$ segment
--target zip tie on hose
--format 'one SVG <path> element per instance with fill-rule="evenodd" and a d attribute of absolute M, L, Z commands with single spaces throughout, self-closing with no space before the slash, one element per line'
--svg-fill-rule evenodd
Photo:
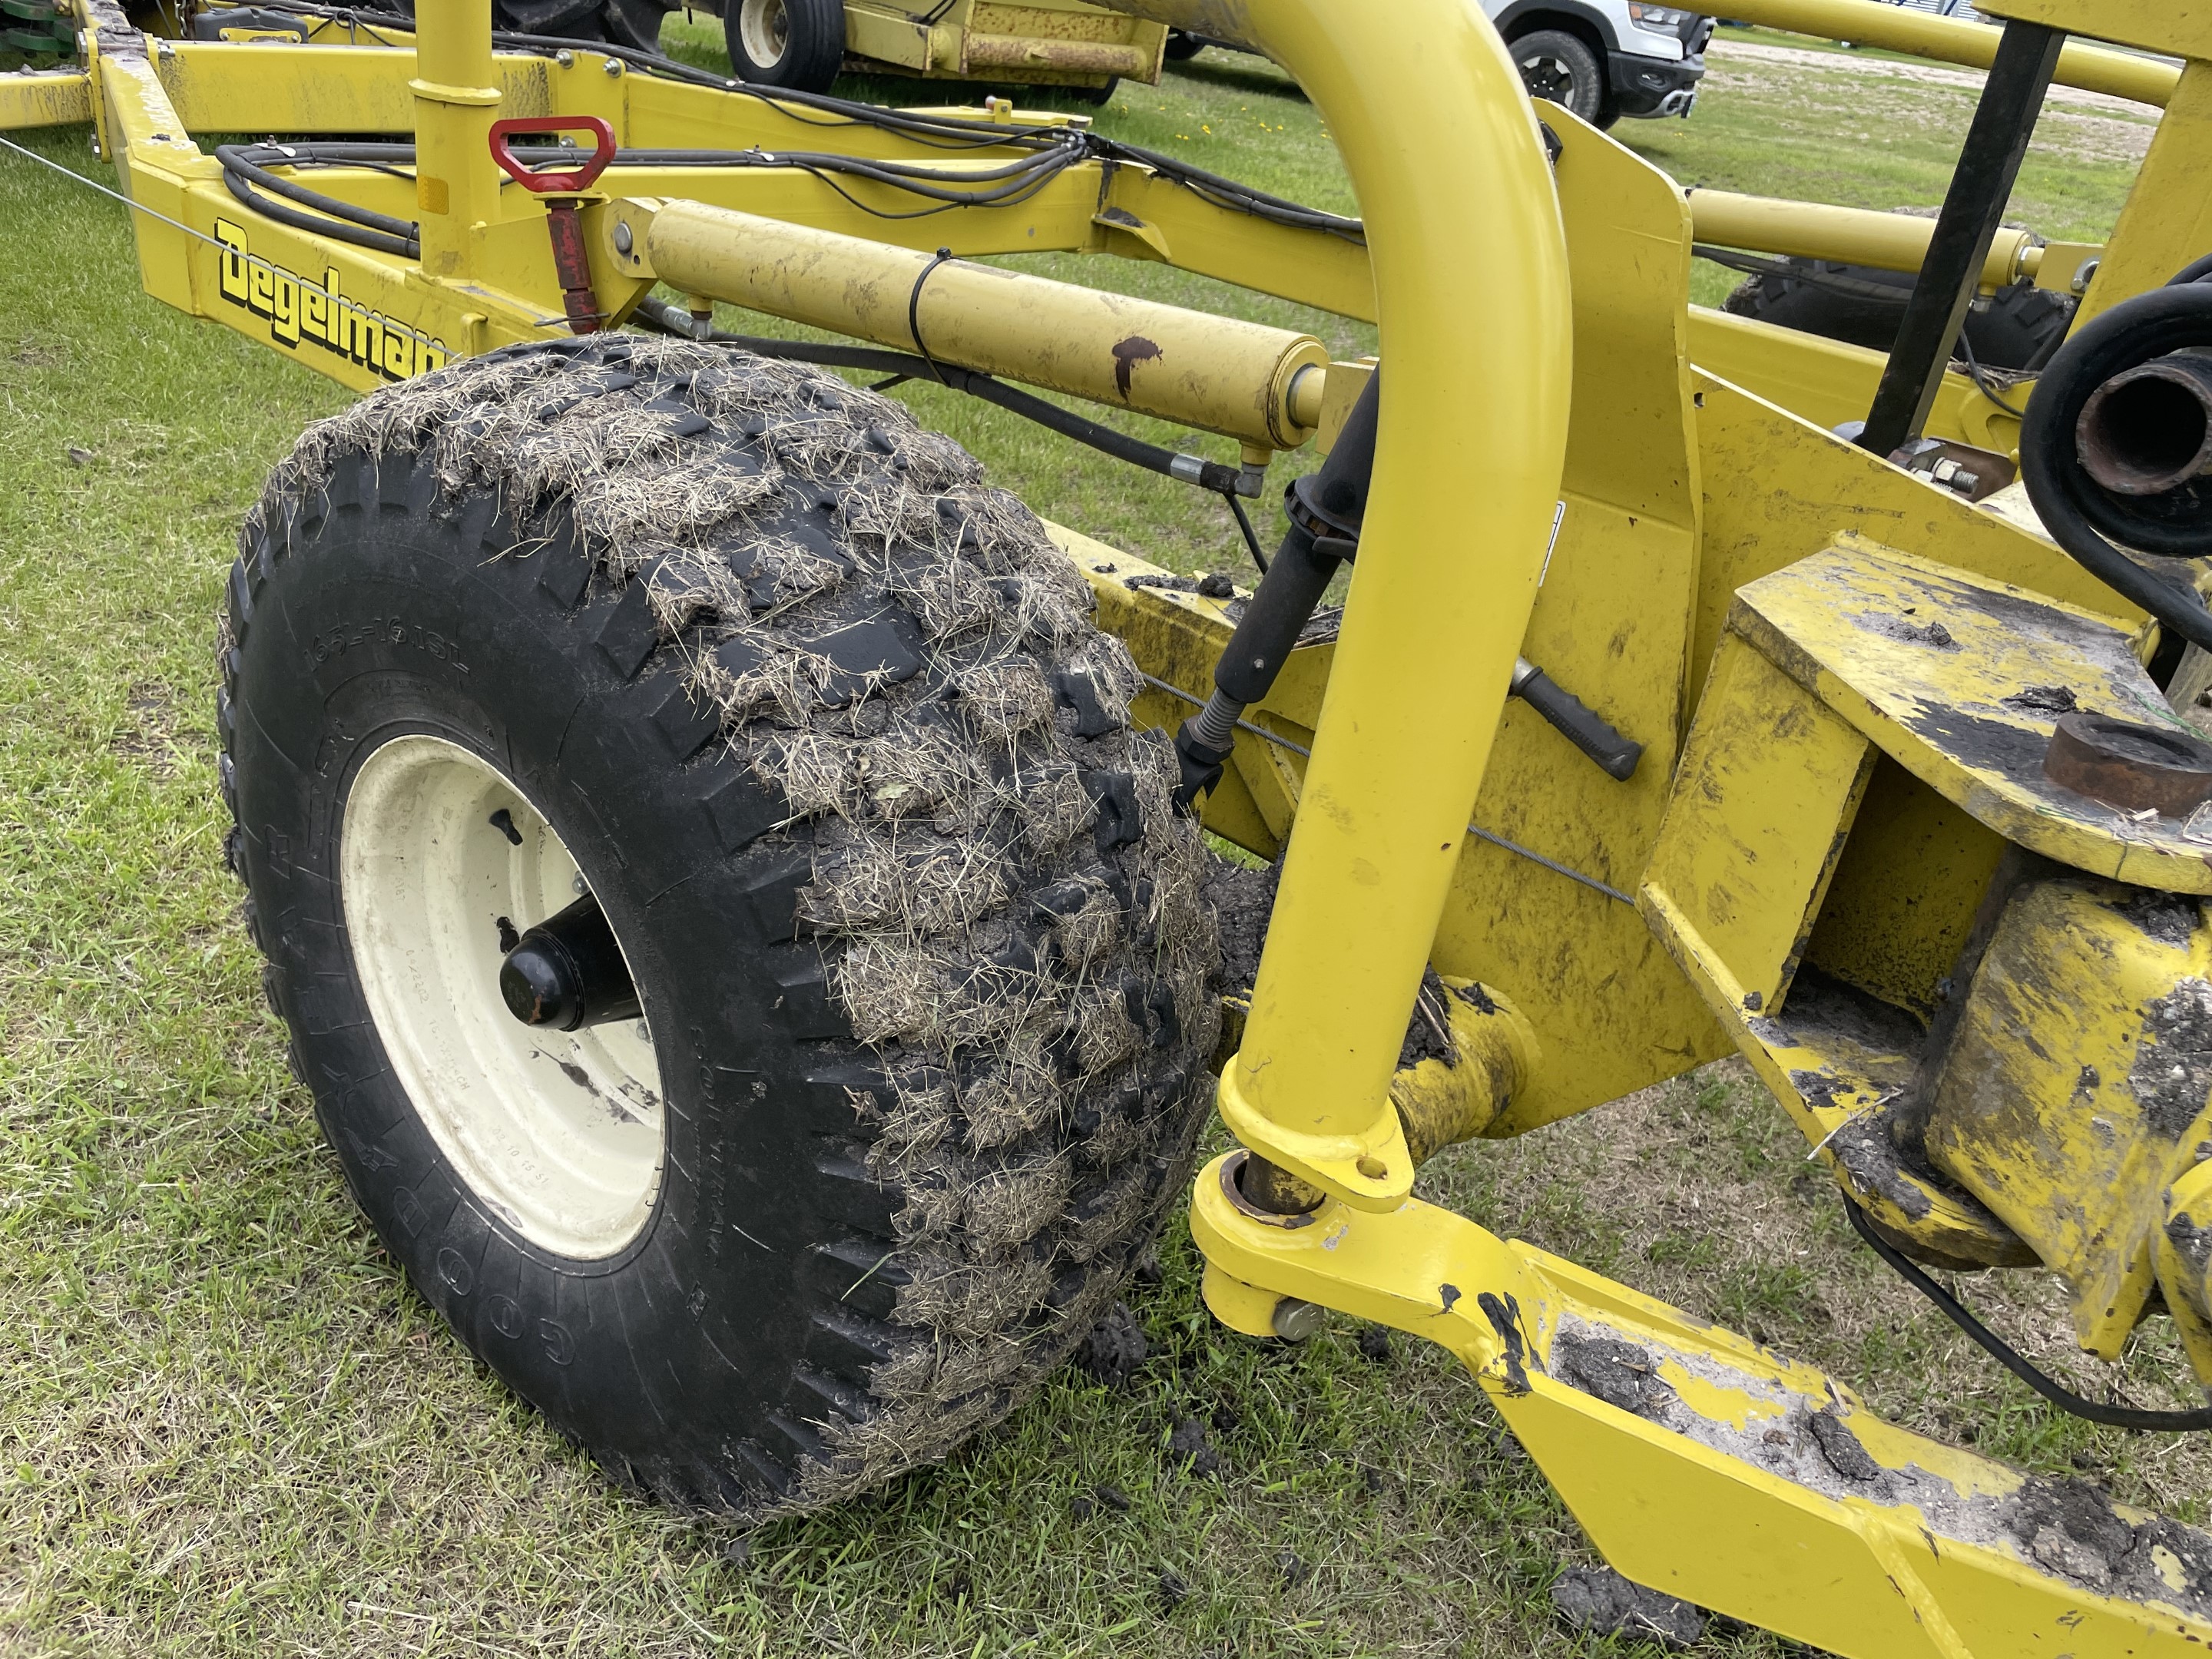
<path fill-rule="evenodd" d="M 1853 1229 L 1877 1255 L 1978 1345 L 2042 1397 L 2069 1413 L 2103 1425 L 2138 1431 L 2191 1431 L 2212 1430 L 2212 1408 L 2154 1410 L 2100 1404 L 2075 1395 L 2033 1364 L 1990 1330 L 1936 1281 L 1878 1233 L 1856 1203 L 1846 1194 L 1844 1206 Z"/>
<path fill-rule="evenodd" d="M 1488 843 L 1530 861 L 1633 908 L 1635 902 L 1630 896 L 1598 879 L 1470 823 L 1466 826 L 1467 832 Z M 1277 746 L 1310 759 L 1312 750 L 1285 737 L 1238 717 L 1232 726 Z M 1139 669 L 1139 676 L 1151 685 L 1182 701 L 1204 708 L 1208 702 Z"/>
<path fill-rule="evenodd" d="M 938 268 L 955 258 L 949 247 L 941 246 L 918 276 L 910 291 L 908 318 L 910 335 L 916 350 L 939 385 L 946 384 L 944 374 L 925 343 L 919 326 L 918 308 L 924 284 Z"/>

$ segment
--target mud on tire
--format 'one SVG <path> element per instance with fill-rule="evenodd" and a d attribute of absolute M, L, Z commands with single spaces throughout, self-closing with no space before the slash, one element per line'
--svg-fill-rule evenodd
<path fill-rule="evenodd" d="M 1196 830 L 1170 810 L 1176 763 L 1164 736 L 1129 729 L 1134 665 L 1089 622 L 1089 589 L 1030 512 L 897 404 L 816 371 L 694 343 L 609 337 L 491 353 L 374 396 L 307 432 L 244 526 L 223 619 L 221 776 L 268 988 L 353 1194 L 411 1280 L 473 1352 L 612 1471 L 672 1500 L 763 1516 L 823 1504 L 939 1456 L 1015 1406 L 1086 1335 L 1188 1181 L 1218 1013 L 1207 983 L 1217 951 Z M 630 959 L 665 1092 L 659 1184 L 635 1239 L 589 1261 L 543 1249 L 463 1179 L 391 1065 L 349 942 L 338 850 L 350 781 L 381 745 L 410 733 L 442 738 L 512 781 L 568 846 Z"/>

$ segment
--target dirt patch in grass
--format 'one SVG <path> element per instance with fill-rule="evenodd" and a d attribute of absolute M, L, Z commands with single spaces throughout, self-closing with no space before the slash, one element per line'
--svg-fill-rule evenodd
<path fill-rule="evenodd" d="M 1759 53 L 1760 61 L 1741 64 L 1717 55 L 1706 77 L 1707 94 L 1740 95 L 1763 106 L 1788 104 L 1796 122 L 1825 126 L 1842 143 L 1875 148 L 1885 131 L 1907 130 L 1901 124 L 1964 136 L 1979 89 L 1979 76 L 1878 60 L 1839 59 L 1837 54 L 1780 52 L 1765 47 L 1735 46 L 1730 53 Z M 2046 161 L 2138 167 L 2156 131 L 2156 112 L 2125 100 L 2055 88 L 2038 126 L 2034 148 Z"/>
<path fill-rule="evenodd" d="M 147 770 L 157 779 L 167 781 L 179 775 L 190 738 L 171 688 L 158 681 L 142 680 L 130 686 L 118 729 L 110 745 L 114 752 Z"/>

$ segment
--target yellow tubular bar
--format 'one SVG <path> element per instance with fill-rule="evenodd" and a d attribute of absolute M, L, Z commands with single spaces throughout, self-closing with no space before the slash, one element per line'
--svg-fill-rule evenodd
<path fill-rule="evenodd" d="M 1353 1205 L 1392 1208 L 1409 1191 L 1413 1170 L 1387 1091 L 1535 596 L 1563 472 L 1571 370 L 1568 284 L 1562 222 L 1531 105 L 1497 33 L 1470 0 L 1400 0 L 1382 29 L 1369 9 L 1302 0 L 1146 0 L 1141 10 L 1201 33 L 1236 32 L 1284 66 L 1311 97 L 1338 143 L 1367 226 L 1386 368 L 1376 468 L 1348 605 L 1240 1054 L 1223 1072 L 1221 1115 L 1244 1145 Z"/>
<path fill-rule="evenodd" d="M 917 251 L 692 202 L 648 203 L 619 202 L 609 218 L 610 254 L 627 275 L 654 276 L 678 289 L 970 369 L 982 370 L 1282 450 L 1303 444 L 1317 421 L 1327 351 L 1313 337 L 967 262 L 943 260 Z"/>
<path fill-rule="evenodd" d="M 1696 240 L 1700 243 L 1855 264 L 1899 271 L 1917 271 L 1923 264 L 1936 222 L 1903 215 L 1697 189 L 1687 192 Z M 2005 287 L 2024 275 L 2033 236 L 2016 228 L 1998 232 L 1979 278 L 1984 288 Z"/>
<path fill-rule="evenodd" d="M 1874 0 L 1746 0 L 1728 9 L 1730 17 L 1774 28 L 1881 48 L 1985 70 L 1992 64 L 2002 31 L 1979 24 L 1938 16 Z M 2179 70 L 2172 64 L 2071 40 L 2063 47 L 2055 79 L 2057 83 L 2164 107 L 2179 81 Z"/>
<path fill-rule="evenodd" d="M 416 76 L 409 84 L 414 93 L 422 268 L 431 276 L 461 276 L 474 271 L 476 228 L 498 218 L 500 175 L 489 153 L 489 135 L 501 98 L 493 66 L 489 6 L 448 2 L 423 7 L 417 39 Z"/>
<path fill-rule="evenodd" d="M 20 71 L 0 75 L 0 131 L 71 124 L 89 120 L 92 108 L 89 76 L 80 72 L 44 74 Z"/>

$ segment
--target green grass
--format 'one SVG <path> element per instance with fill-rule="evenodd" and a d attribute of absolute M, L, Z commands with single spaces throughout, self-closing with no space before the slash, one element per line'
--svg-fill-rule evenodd
<path fill-rule="evenodd" d="M 1377 1365 L 1340 1328 L 1297 1350 L 1272 1352 L 1224 1335 L 1201 1315 L 1187 1237 L 1165 1242 L 1165 1284 L 1138 1302 L 1157 1355 L 1133 1387 L 1109 1393 L 1065 1373 L 1030 1407 L 944 1465 L 833 1514 L 741 1536 L 622 1496 L 465 1356 L 407 1290 L 354 1210 L 291 1079 L 220 858 L 211 711 L 213 618 L 236 520 L 302 423 L 341 407 L 347 394 L 224 330 L 192 322 L 142 295 L 123 210 L 19 158 L 0 155 L 0 208 L 13 232 L 0 308 L 0 1652 L 130 1654 L 1469 1654 L 1492 1659 L 1596 1652 L 1553 1624 L 1546 1589 L 1561 1565 L 1591 1559 L 1575 1527 L 1464 1376 L 1409 1340 Z M 1866 1383 L 1883 1407 L 2050 1468 L 2094 1468 L 2124 1492 L 2173 1505 L 2207 1487 L 2202 1469 L 2032 1409 L 1855 1249 L 1771 1102 L 1727 1068 L 1513 1145 L 1461 1150 L 1432 1167 L 1431 1188 L 1484 1221 L 1620 1273 L 1710 1316 L 1725 1312 Z M 1924 118 L 1840 142 L 1823 108 L 1849 90 L 1749 66 L 1723 73 L 1691 123 L 1626 125 L 1620 136 L 1688 181 L 1886 205 L 1935 201 L 1965 112 L 1929 88 Z M 922 418 L 954 432 L 1040 510 L 1183 570 L 1238 562 L 1218 505 L 1176 484 L 1128 472 L 949 392 L 908 388 Z M 1324 206 L 1352 206 L 1314 112 L 1267 65 L 1211 52 L 1158 89 L 1124 88 L 1099 118 L 1106 128 Z M 1315 327 L 1340 351 L 1372 348 L 1371 332 L 1164 270 L 1043 259 L 1053 273 Z M 2038 149 L 2021 190 L 2066 234 L 2110 223 L 2129 169 Z M 1174 1419 L 1218 1414 L 1219 1478 L 1190 1479 L 1164 1455 Z M 33 147 L 104 181 L 82 130 L 33 136 Z M 1998 1310 L 2049 1329 L 2052 1310 L 2023 1290 Z M 1779 1654 L 1765 1637 L 1721 1635 L 1710 1654 Z"/>

